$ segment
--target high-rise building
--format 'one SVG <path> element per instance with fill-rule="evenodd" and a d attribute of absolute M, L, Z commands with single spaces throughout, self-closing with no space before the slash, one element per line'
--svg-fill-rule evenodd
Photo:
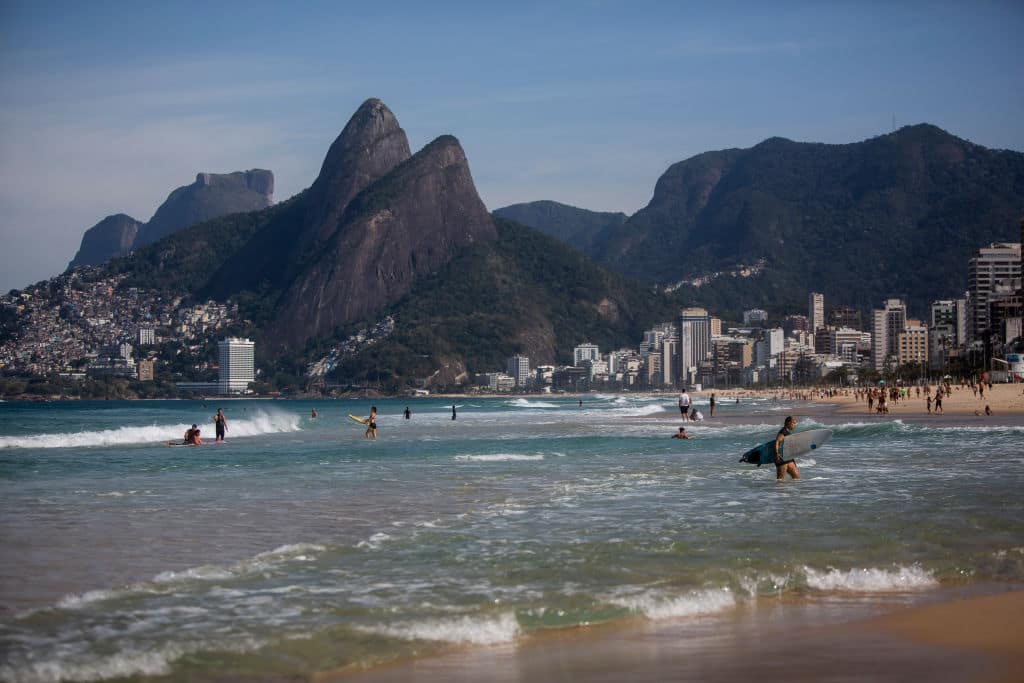
<path fill-rule="evenodd" d="M 507 359 L 506 364 L 506 370 L 507 374 L 515 379 L 515 385 L 521 388 L 526 386 L 530 375 L 529 358 L 521 355 L 516 355 Z"/>
<path fill-rule="evenodd" d="M 598 346 L 588 342 L 579 345 L 574 348 L 574 361 L 573 365 L 576 367 L 583 367 L 584 361 L 595 361 L 600 359 L 600 354 Z"/>
<path fill-rule="evenodd" d="M 786 336 L 795 336 L 799 332 L 811 332 L 809 319 L 801 315 L 787 315 L 783 320 L 783 329 Z"/>
<path fill-rule="evenodd" d="M 809 295 L 808 309 L 809 331 L 813 333 L 819 329 L 826 327 L 824 308 L 824 295 L 821 293 L 811 292 Z"/>
<path fill-rule="evenodd" d="M 897 360 L 900 365 L 911 363 L 918 363 L 923 364 L 928 362 L 928 329 L 926 325 L 916 324 L 907 324 L 905 328 L 897 334 Z M 920 321 L 912 321 L 918 323 Z"/>
<path fill-rule="evenodd" d="M 254 342 L 248 339 L 234 338 L 227 338 L 218 342 L 219 369 L 218 386 L 219 393 L 223 395 L 245 393 L 248 389 L 249 384 L 255 380 L 254 357 Z"/>
<path fill-rule="evenodd" d="M 710 318 L 710 332 L 712 337 L 721 336 L 722 332 L 722 319 L 714 316 Z"/>
<path fill-rule="evenodd" d="M 679 380 L 684 386 L 695 383 L 699 364 L 711 355 L 711 319 L 706 309 L 694 307 L 682 309 L 679 319 L 679 341 L 678 345 L 679 359 Z"/>
<path fill-rule="evenodd" d="M 988 247 L 979 249 L 969 261 L 968 276 L 971 307 L 968 324 L 968 335 L 971 341 L 980 339 L 982 334 L 991 328 L 990 311 L 990 302 L 998 288 L 1015 288 L 1021 285 L 1016 282 L 1021 276 L 1021 243 L 993 243 Z"/>
<path fill-rule="evenodd" d="M 155 344 L 155 332 L 153 328 L 139 328 L 137 338 L 138 343 L 140 346 L 153 345 Z"/>
<path fill-rule="evenodd" d="M 882 371 L 890 360 L 896 360 L 898 355 L 898 335 L 906 326 L 906 306 L 902 299 L 887 299 L 882 309 L 873 310 L 873 338 L 872 357 L 874 369 Z"/>

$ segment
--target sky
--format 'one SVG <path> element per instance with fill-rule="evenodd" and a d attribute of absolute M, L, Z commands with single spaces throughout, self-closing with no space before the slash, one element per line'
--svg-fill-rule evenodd
<path fill-rule="evenodd" d="M 439 135 L 453 134 L 463 143 L 479 193 L 489 209 L 545 198 L 593 210 L 633 213 L 649 202 L 657 179 L 671 164 L 708 150 L 752 146 L 769 137 L 839 144 L 862 140 L 925 121 L 983 146 L 1024 151 L 1024 2 L 660 2 L 601 0 L 586 2 L 273 2 L 15 2 L 0 0 L 0 292 L 60 274 L 78 249 L 83 232 L 110 214 L 125 213 L 146 222 L 174 188 L 192 183 L 197 173 L 266 168 L 275 172 L 275 201 L 284 200 L 312 184 L 329 146 L 364 99 L 377 96 L 395 113 L 415 152 Z"/>

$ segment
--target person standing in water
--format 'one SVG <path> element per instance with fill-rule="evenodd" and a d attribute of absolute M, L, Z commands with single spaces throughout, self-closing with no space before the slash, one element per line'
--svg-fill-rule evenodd
<path fill-rule="evenodd" d="M 778 431 L 774 444 L 774 455 L 777 473 L 777 481 L 783 481 L 787 472 L 794 479 L 799 479 L 799 474 L 794 460 L 784 460 L 783 458 L 785 437 L 791 434 L 796 425 L 796 420 L 791 415 L 785 419 L 783 428 Z"/>
<path fill-rule="evenodd" d="M 685 387 L 678 398 L 678 406 L 683 420 L 688 420 L 688 415 L 691 402 L 691 399 Z"/>
<path fill-rule="evenodd" d="M 453 421 L 456 420 L 456 407 L 453 403 L 452 410 L 452 414 L 451 418 Z"/>
<path fill-rule="evenodd" d="M 375 406 L 371 406 L 370 414 L 367 420 L 367 428 L 363 438 L 370 438 L 376 441 L 377 435 L 377 427 L 376 422 L 377 410 Z"/>
<path fill-rule="evenodd" d="M 715 410 L 716 402 L 715 394 L 713 392 L 710 397 L 709 404 L 709 416 L 713 418 Z"/>
<path fill-rule="evenodd" d="M 215 424 L 215 442 L 222 442 L 225 440 L 226 426 L 227 425 L 225 416 L 223 414 L 222 409 L 218 408 L 216 414 L 213 419 Z"/>
<path fill-rule="evenodd" d="M 411 416 L 411 412 L 408 406 L 407 405 L 404 411 L 404 419 L 409 420 Z"/>

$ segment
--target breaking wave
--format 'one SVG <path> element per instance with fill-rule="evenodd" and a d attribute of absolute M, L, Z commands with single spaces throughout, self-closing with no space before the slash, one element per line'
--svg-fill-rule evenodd
<path fill-rule="evenodd" d="M 180 440 L 190 424 L 175 424 L 123 427 L 105 430 L 0 437 L 0 448 L 46 448 L 101 447 L 158 443 L 170 440 Z M 271 413 L 260 411 L 249 418 L 230 420 L 228 437 L 242 437 L 300 431 L 301 417 L 287 413 Z M 210 427 L 210 437 L 213 431 Z"/>

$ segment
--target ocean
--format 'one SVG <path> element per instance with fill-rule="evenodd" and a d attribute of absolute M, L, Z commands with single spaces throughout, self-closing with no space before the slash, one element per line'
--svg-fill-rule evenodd
<path fill-rule="evenodd" d="M 680 424 L 673 396 L 592 395 L 577 397 L 473 398 L 444 399 L 317 401 L 177 401 L 0 403 L 0 680 L 19 682 L 128 679 L 199 681 L 233 677 L 304 676 L 320 671 L 364 667 L 443 651 L 542 638 L 587 625 L 704 618 L 793 600 L 801 604 L 912 604 L 939 590 L 968 586 L 991 591 L 1024 582 L 1024 426 L 862 420 L 797 403 L 753 399 L 719 404 L 715 419 L 687 427 L 695 440 L 670 439 Z M 778 484 L 773 469 L 738 463 L 740 453 L 773 437 L 788 413 L 799 417 L 797 430 L 825 426 L 835 431 L 830 444 L 798 462 L 802 479 Z M 378 407 L 378 439 L 371 442 L 346 414 L 368 415 L 371 403 Z M 202 426 L 206 446 L 168 447 L 194 421 Z M 219 406 L 228 418 L 227 441 L 213 446 L 212 416 Z"/>

